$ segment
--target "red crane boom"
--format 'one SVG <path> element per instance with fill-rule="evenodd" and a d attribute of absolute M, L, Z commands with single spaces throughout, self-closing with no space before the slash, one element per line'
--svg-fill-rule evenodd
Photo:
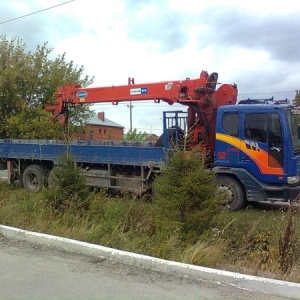
<path fill-rule="evenodd" d="M 46 106 L 46 110 L 52 112 L 52 118 L 64 124 L 67 120 L 66 117 L 68 108 L 74 106 L 86 103 L 99 103 L 110 102 L 116 105 L 118 102 L 131 101 L 154 100 L 154 102 L 164 101 L 171 105 L 175 103 L 179 103 L 188 107 L 188 130 L 192 131 L 191 145 L 195 146 L 201 142 L 207 149 L 211 150 L 214 146 L 215 132 L 215 123 L 216 111 L 219 106 L 229 104 L 235 104 L 237 100 L 237 88 L 235 84 L 223 84 L 217 89 L 218 73 L 212 73 L 209 75 L 206 71 L 202 71 L 199 78 L 195 79 L 187 78 L 183 80 L 169 81 L 151 83 L 135 84 L 134 79 L 128 78 L 128 85 L 90 88 L 83 88 L 76 84 L 69 84 L 57 89 L 55 105 L 50 105 Z"/>

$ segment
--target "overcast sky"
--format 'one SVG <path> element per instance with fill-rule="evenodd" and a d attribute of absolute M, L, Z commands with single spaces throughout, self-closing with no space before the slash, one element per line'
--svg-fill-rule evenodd
<path fill-rule="evenodd" d="M 128 77 L 134 77 L 136 83 L 142 83 L 177 80 L 188 78 L 198 78 L 202 70 L 219 73 L 219 83 L 236 83 L 239 91 L 239 99 L 256 98 L 294 99 L 295 91 L 300 88 L 300 1 L 296 0 L 209 0 L 72 0 L 0 0 L 1 8 L 0 13 L 1 33 L 9 37 L 19 36 L 27 46 L 28 50 L 33 50 L 46 41 L 56 57 L 66 52 L 66 61 L 72 61 L 79 66 L 84 65 L 86 75 L 95 77 L 93 86 L 127 85 Z M 133 127 L 140 131 L 145 131 L 160 134 L 162 126 L 162 110 L 187 109 L 183 106 L 170 106 L 164 103 L 156 104 L 149 102 L 133 102 Z M 104 111 L 107 118 L 124 126 L 127 132 L 130 125 L 130 111 L 126 102 L 115 107 L 110 104 L 95 105 L 96 111 Z M 12 21 L 8 21 L 28 14 L 32 14 Z"/>

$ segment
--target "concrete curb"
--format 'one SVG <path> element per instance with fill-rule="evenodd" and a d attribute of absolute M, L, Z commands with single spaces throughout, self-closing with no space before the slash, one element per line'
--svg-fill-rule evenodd
<path fill-rule="evenodd" d="M 55 236 L 33 232 L 7 226 L 0 225 L 0 233 L 7 237 L 53 246 L 65 250 L 98 257 L 103 257 L 112 261 L 128 265 L 162 272 L 172 274 L 189 277 L 202 280 L 207 280 L 217 282 L 222 284 L 231 285 L 243 289 L 251 290 L 271 295 L 293 299 L 300 299 L 300 284 L 295 283 L 247 275 L 236 273 L 187 264 L 174 262 L 147 256 L 118 250 L 93 244 Z"/>

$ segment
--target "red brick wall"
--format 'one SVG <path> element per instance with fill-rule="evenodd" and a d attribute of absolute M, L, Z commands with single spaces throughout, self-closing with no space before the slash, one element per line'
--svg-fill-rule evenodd
<path fill-rule="evenodd" d="M 96 141 L 101 140 L 122 140 L 123 138 L 123 128 L 105 126 L 97 125 L 89 125 L 87 128 L 86 133 L 81 136 L 80 139 L 85 140 L 92 140 Z"/>

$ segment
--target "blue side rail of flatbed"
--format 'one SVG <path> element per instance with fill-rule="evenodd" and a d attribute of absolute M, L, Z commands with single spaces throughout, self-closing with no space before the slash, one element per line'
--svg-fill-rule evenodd
<path fill-rule="evenodd" d="M 2 160 L 11 159 L 18 159 L 44 161 L 52 161 L 54 164 L 58 163 L 59 157 L 69 151 L 70 155 L 72 155 L 77 162 L 88 163 L 130 165 L 144 165 L 150 163 L 160 164 L 166 161 L 165 149 L 161 147 L 155 147 L 154 143 L 148 142 L 149 143 L 114 141 L 101 141 L 97 142 L 93 141 L 74 141 L 67 144 L 56 140 L 37 140 L 32 139 L 28 140 L 24 139 L 6 139 L 4 140 L 0 140 L 0 157 Z"/>

